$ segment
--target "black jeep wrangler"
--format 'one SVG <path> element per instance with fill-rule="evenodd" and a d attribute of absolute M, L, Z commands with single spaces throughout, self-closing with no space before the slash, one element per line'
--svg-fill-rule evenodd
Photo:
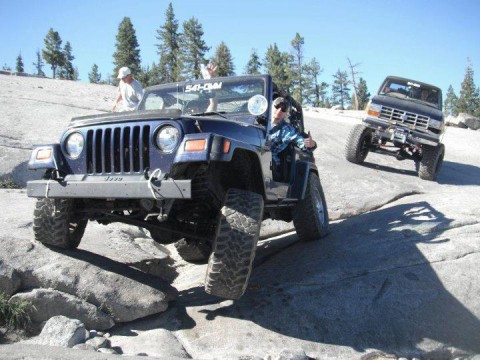
<path fill-rule="evenodd" d="M 419 177 L 426 180 L 435 180 L 442 164 L 445 152 L 445 148 L 441 141 L 441 137 L 444 132 L 445 123 L 442 111 L 442 91 L 437 87 L 413 80 L 397 77 L 389 76 L 384 81 L 377 95 L 372 98 L 366 109 L 366 114 L 362 123 L 355 126 L 348 137 L 345 150 L 346 159 L 353 163 L 359 164 L 364 161 L 369 151 L 395 156 L 399 160 L 409 159 L 414 160 Z"/>
<path fill-rule="evenodd" d="M 293 222 L 300 240 L 315 240 L 327 235 L 329 220 L 326 202 L 313 156 L 290 147 L 281 154 L 282 162 L 280 173 L 272 174 L 272 158 L 268 136 L 270 128 L 270 104 L 277 95 L 287 96 L 292 105 L 290 121 L 304 134 L 302 108 L 295 100 L 277 89 L 268 75 L 199 80 L 154 86 L 146 89 L 144 96 L 136 111 L 74 118 L 58 144 L 34 146 L 29 165 L 30 169 L 45 171 L 44 179 L 27 182 L 28 196 L 38 198 L 34 214 L 34 238 L 45 244 L 65 248 L 78 247 L 89 220 L 105 224 L 120 222 L 146 228 L 154 240 L 162 244 L 175 243 L 178 252 L 187 261 L 208 263 L 205 285 L 206 292 L 220 297 L 236 299 L 244 294 L 251 271 L 262 220 L 269 218 Z"/>

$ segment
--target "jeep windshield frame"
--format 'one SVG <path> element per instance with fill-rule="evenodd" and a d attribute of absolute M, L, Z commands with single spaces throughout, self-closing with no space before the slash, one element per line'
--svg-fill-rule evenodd
<path fill-rule="evenodd" d="M 165 110 L 176 109 L 181 111 L 182 116 L 186 116 L 219 117 L 220 113 L 222 117 L 238 121 L 243 121 L 253 125 L 255 118 L 248 110 L 248 102 L 250 98 L 256 95 L 262 95 L 269 99 L 270 78 L 266 75 L 260 75 L 258 76 L 249 76 L 214 78 L 210 79 L 189 81 L 158 85 L 147 88 L 141 102 L 136 110 Z"/>
<path fill-rule="evenodd" d="M 396 77 L 387 77 L 379 89 L 378 94 L 379 95 L 403 99 L 436 108 L 437 109 L 442 110 L 442 91 L 437 87 L 424 83 L 408 79 Z"/>

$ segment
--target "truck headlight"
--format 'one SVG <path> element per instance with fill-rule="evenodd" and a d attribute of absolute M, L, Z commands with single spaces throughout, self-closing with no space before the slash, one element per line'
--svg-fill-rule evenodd
<path fill-rule="evenodd" d="M 82 134 L 78 132 L 73 132 L 75 133 L 70 134 L 67 139 L 65 143 L 65 149 L 69 157 L 73 159 L 77 159 L 79 157 L 83 150 L 85 141 L 84 142 L 84 138 Z"/>
<path fill-rule="evenodd" d="M 381 112 L 382 107 L 381 105 L 369 103 L 366 109 L 367 114 L 374 117 L 379 117 Z"/>
<path fill-rule="evenodd" d="M 156 143 L 158 147 L 161 151 L 169 153 L 173 151 L 177 146 L 179 142 L 180 134 L 178 129 L 172 126 L 165 126 L 160 129 L 157 133 L 156 138 Z"/>
<path fill-rule="evenodd" d="M 442 121 L 431 119 L 429 119 L 429 121 L 428 126 L 437 129 L 442 129 L 443 123 Z"/>

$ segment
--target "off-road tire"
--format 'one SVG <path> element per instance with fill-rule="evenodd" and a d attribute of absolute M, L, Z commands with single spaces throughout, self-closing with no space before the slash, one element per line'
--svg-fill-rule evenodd
<path fill-rule="evenodd" d="M 329 222 L 328 211 L 322 186 L 319 178 L 316 173 L 311 172 L 309 175 L 306 191 L 304 199 L 300 200 L 293 210 L 293 222 L 298 236 L 301 241 L 308 241 L 320 239 L 328 233 Z"/>
<path fill-rule="evenodd" d="M 345 156 L 348 161 L 357 164 L 363 163 L 368 154 L 369 150 L 367 145 L 371 140 L 372 134 L 372 130 L 365 126 L 361 124 L 357 124 L 351 131 L 347 139 L 345 147 Z"/>
<path fill-rule="evenodd" d="M 186 239 L 184 238 L 175 243 L 175 247 L 180 257 L 184 260 L 192 263 L 203 264 L 207 263 L 210 254 L 212 250 L 211 244 L 206 241 L 198 241 L 191 239 Z"/>
<path fill-rule="evenodd" d="M 205 282 L 205 289 L 207 293 L 220 297 L 230 299 L 239 299 L 245 292 L 252 269 L 263 213 L 263 197 L 257 193 L 235 189 L 229 189 L 226 195 L 224 204 L 220 212 L 212 252 L 209 259 Z"/>
<path fill-rule="evenodd" d="M 445 152 L 445 148 L 444 144 L 440 144 L 436 147 L 424 145 L 422 158 L 420 162 L 418 162 L 418 175 L 421 179 L 426 180 L 435 181 L 437 177 L 439 171 L 443 163 Z"/>
<path fill-rule="evenodd" d="M 151 238 L 156 242 L 160 244 L 169 244 L 173 243 L 179 239 L 172 234 L 159 229 L 154 228 L 149 230 Z"/>
<path fill-rule="evenodd" d="M 83 236 L 88 220 L 78 220 L 75 215 L 74 208 L 74 199 L 46 199 L 38 199 L 34 211 L 33 228 L 35 240 L 44 244 L 66 249 L 70 249 L 77 248 Z"/>

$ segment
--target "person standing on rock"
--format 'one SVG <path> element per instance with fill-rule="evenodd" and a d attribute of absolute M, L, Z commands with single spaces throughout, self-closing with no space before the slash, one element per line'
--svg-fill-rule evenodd
<path fill-rule="evenodd" d="M 130 69 L 127 67 L 120 68 L 117 78 L 121 80 L 120 81 L 117 92 L 117 95 L 113 105 L 112 112 L 116 111 L 118 102 L 122 99 L 122 108 L 120 111 L 134 111 L 141 100 L 144 92 L 141 83 L 134 79 Z"/>

